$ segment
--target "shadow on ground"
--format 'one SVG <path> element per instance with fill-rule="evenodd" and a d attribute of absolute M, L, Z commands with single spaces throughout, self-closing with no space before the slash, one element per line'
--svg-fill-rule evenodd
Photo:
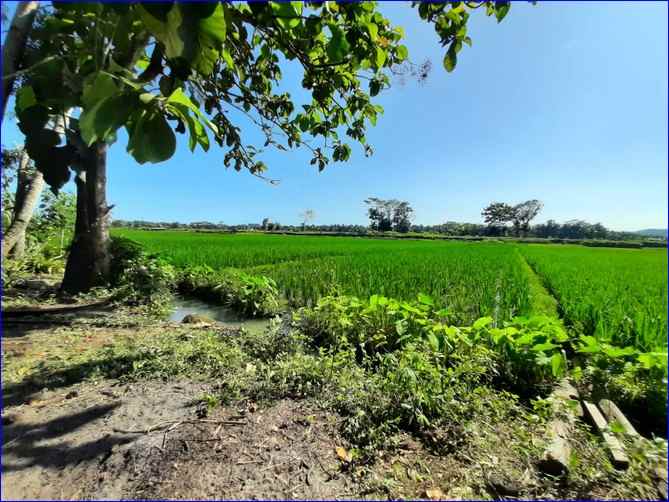
<path fill-rule="evenodd" d="M 75 446 L 66 440 L 54 441 L 108 415 L 118 407 L 120 403 L 93 406 L 82 411 L 62 416 L 49 421 L 37 424 L 10 424 L 3 427 L 4 431 L 3 460 L 2 466 L 3 472 L 8 472 L 26 469 L 35 466 L 61 468 L 98 457 L 106 452 L 110 451 L 113 446 L 130 442 L 133 439 L 126 436 L 106 434 L 92 441 Z"/>

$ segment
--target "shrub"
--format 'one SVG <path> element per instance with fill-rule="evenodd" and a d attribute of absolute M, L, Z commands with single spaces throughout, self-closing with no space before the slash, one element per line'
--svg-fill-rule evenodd
<path fill-rule="evenodd" d="M 278 290 L 273 280 L 263 276 L 250 275 L 236 269 L 228 269 L 221 271 L 216 271 L 207 266 L 194 266 L 181 270 L 178 281 L 179 290 L 183 293 L 198 297 L 204 300 L 229 306 L 242 314 L 253 317 L 257 316 L 262 317 L 270 316 L 278 313 L 280 307 Z"/>
<path fill-rule="evenodd" d="M 112 284 L 116 289 L 116 297 L 127 303 L 135 305 L 148 305 L 153 310 L 161 313 L 167 309 L 172 299 L 172 291 L 176 282 L 177 275 L 175 269 L 168 263 L 157 257 L 146 254 L 137 243 L 121 238 L 112 238 L 112 253 L 111 276 Z"/>

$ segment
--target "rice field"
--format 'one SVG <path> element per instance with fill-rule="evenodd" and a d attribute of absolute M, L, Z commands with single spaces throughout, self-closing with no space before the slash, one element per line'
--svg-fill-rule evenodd
<path fill-rule="evenodd" d="M 527 277 L 519 257 L 513 245 L 495 243 L 436 241 L 416 241 L 317 236 L 289 236 L 254 234 L 240 234 L 234 235 L 172 231 L 142 231 L 126 229 L 114 232 L 139 242 L 148 250 L 160 254 L 179 267 L 206 265 L 216 269 L 231 267 L 273 278 L 292 306 L 311 304 L 321 296 L 334 292 L 364 297 L 379 294 L 405 300 L 414 300 L 420 292 L 429 295 L 440 305 L 449 309 L 454 321 L 467 323 L 487 314 L 498 320 L 505 320 L 531 312 Z"/>
<path fill-rule="evenodd" d="M 667 346 L 667 255 L 665 249 L 636 249 L 598 248 L 570 245 L 516 244 L 508 242 L 482 242 L 390 240 L 348 237 L 200 233 L 179 231 L 147 231 L 115 228 L 114 233 L 137 241 L 149 251 L 160 254 L 180 268 L 205 264 L 215 269 L 236 268 L 273 278 L 287 300 L 294 306 L 311 304 L 320 297 L 335 291 L 363 297 L 379 294 L 406 300 L 415 299 L 419 293 L 428 294 L 441 306 L 447 307 L 457 323 L 467 323 L 487 314 L 500 322 L 516 316 L 545 312 L 537 301 L 536 284 L 541 283 L 557 300 L 558 311 L 567 325 L 576 332 L 595 336 L 619 345 L 632 345 L 645 350 Z"/>
<path fill-rule="evenodd" d="M 667 346 L 667 251 L 663 249 L 637 249 L 595 248 L 567 245 L 543 245 L 532 244 L 519 247 L 522 254 L 558 301 L 560 311 L 567 324 L 580 332 L 623 346 L 631 345 L 646 350 Z"/>

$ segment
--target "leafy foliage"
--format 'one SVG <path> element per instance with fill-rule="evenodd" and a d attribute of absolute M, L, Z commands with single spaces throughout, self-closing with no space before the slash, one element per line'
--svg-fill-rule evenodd
<path fill-rule="evenodd" d="M 116 296 L 127 303 L 135 305 L 147 305 L 157 313 L 165 312 L 171 303 L 173 291 L 177 276 L 175 269 L 169 264 L 159 257 L 149 255 L 133 242 L 122 238 L 113 238 L 111 247 L 112 257 L 112 284 L 116 289 Z"/>
<path fill-rule="evenodd" d="M 370 197 L 364 201 L 369 206 L 368 210 L 368 214 L 370 221 L 370 226 L 372 230 L 384 232 L 393 230 L 397 232 L 404 233 L 408 232 L 411 228 L 411 222 L 413 209 L 408 202 L 395 200 L 385 200 L 374 197 Z"/>
<path fill-rule="evenodd" d="M 330 160 L 346 161 L 352 152 L 345 138 L 361 143 L 370 154 L 365 135 L 368 124 L 374 124 L 382 108 L 370 100 L 390 83 L 391 71 L 408 60 L 408 50 L 402 43 L 403 29 L 392 26 L 372 2 L 350 3 L 313 2 L 124 4 L 54 2 L 35 28 L 23 70 L 23 82 L 17 93 L 16 110 L 28 151 L 55 191 L 70 179 L 70 169 L 80 170 L 82 151 L 75 138 L 79 134 L 87 146 L 97 141 L 115 142 L 117 129 L 125 126 L 129 137 L 127 149 L 139 163 L 167 161 L 176 149 L 175 132 L 188 134 L 190 150 L 210 148 L 209 133 L 217 144 L 227 148 L 224 165 L 261 174 L 267 167 L 257 158 L 260 148 L 242 143 L 242 130 L 235 117 L 245 116 L 265 134 L 265 147 L 290 148 L 301 146 L 312 150 L 312 164 L 323 170 Z M 508 2 L 450 3 L 419 5 L 420 17 L 434 23 L 443 45 L 448 45 L 446 69 L 453 70 L 462 43 L 472 43 L 465 31 L 470 9 L 485 6 L 486 14 L 501 20 L 509 9 Z M 300 107 L 290 94 L 279 90 L 283 81 L 282 64 L 292 60 L 301 70 L 301 84 L 312 99 Z M 69 117 L 67 143 L 63 146 L 54 126 L 56 117 L 63 116 L 72 108 L 81 108 L 80 117 Z M 308 138 L 323 138 L 322 146 L 313 147 Z"/>
<path fill-rule="evenodd" d="M 218 272 L 207 266 L 196 266 L 180 271 L 180 275 L 178 280 L 179 288 L 184 293 L 229 306 L 241 313 L 250 316 L 270 316 L 277 313 L 279 309 L 279 295 L 276 285 L 272 279 L 262 276 L 256 276 L 232 269 Z"/>

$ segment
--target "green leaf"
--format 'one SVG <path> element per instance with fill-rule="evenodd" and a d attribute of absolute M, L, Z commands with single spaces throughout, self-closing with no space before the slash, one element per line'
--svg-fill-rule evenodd
<path fill-rule="evenodd" d="M 426 305 L 434 306 L 434 300 L 428 295 L 421 293 L 418 294 L 418 299 L 419 303 Z"/>
<path fill-rule="evenodd" d="M 173 131 L 160 111 L 156 110 L 141 110 L 141 114 L 132 127 L 132 133 L 128 145 L 127 150 L 135 159 L 138 163 L 143 164 L 147 162 L 156 163 L 167 160 L 172 157 L 176 149 L 176 138 Z"/>
<path fill-rule="evenodd" d="M 350 46 L 346 38 L 344 32 L 336 24 L 330 24 L 329 27 L 332 34 L 326 48 L 327 55 L 331 62 L 342 62 L 350 50 Z"/>
<path fill-rule="evenodd" d="M 387 57 L 387 53 L 386 50 L 380 47 L 375 47 L 375 60 L 376 68 L 378 69 L 382 68 L 385 62 Z"/>
<path fill-rule="evenodd" d="M 226 64 L 230 70 L 234 70 L 235 66 L 234 61 L 230 53 L 227 49 L 224 48 L 221 52 L 222 57 Z"/>
<path fill-rule="evenodd" d="M 123 93 L 110 96 L 100 101 L 91 108 L 83 111 L 80 118 L 79 125 L 82 137 L 87 145 L 91 145 L 97 140 L 101 140 L 106 141 L 117 129 L 125 124 L 138 103 L 136 94 L 132 93 Z"/>
<path fill-rule="evenodd" d="M 608 345 L 603 345 L 603 352 L 609 357 L 614 359 L 635 354 L 636 352 L 633 347 L 629 347 L 621 348 Z"/>
<path fill-rule="evenodd" d="M 538 344 L 533 346 L 532 350 L 536 352 L 543 352 L 559 347 L 559 346 L 549 342 L 545 342 L 545 343 Z"/>
<path fill-rule="evenodd" d="M 199 26 L 200 34 L 210 37 L 212 40 L 222 44 L 225 42 L 227 33 L 227 21 L 225 15 L 225 11 L 223 7 L 219 2 L 213 12 L 199 22 Z"/>
<path fill-rule="evenodd" d="M 439 351 L 440 346 L 439 341 L 437 337 L 434 333 L 430 333 L 427 335 L 427 339 L 429 343 L 432 350 L 436 352 Z"/>
<path fill-rule="evenodd" d="M 198 143 L 204 151 L 208 151 L 210 144 L 206 131 L 202 123 L 191 115 L 188 107 L 182 103 L 172 103 L 166 104 L 166 108 L 175 115 L 179 117 L 182 121 L 188 125 L 189 129 L 189 148 L 193 152 Z"/>
<path fill-rule="evenodd" d="M 301 2 L 270 2 L 271 9 L 276 18 L 277 23 L 284 29 L 289 30 L 298 26 L 301 24 L 301 20 L 297 17 L 301 14 L 302 7 Z M 300 4 L 298 6 L 294 4 Z"/>
<path fill-rule="evenodd" d="M 31 86 L 22 86 L 16 93 L 16 102 L 15 107 L 17 114 L 30 107 L 37 104 L 37 99 L 34 91 Z"/>
<path fill-rule="evenodd" d="M 551 365 L 552 375 L 556 378 L 560 377 L 564 372 L 565 366 L 563 357 L 561 353 L 555 353 L 551 359 Z"/>
<path fill-rule="evenodd" d="M 381 88 L 382 85 L 380 81 L 376 79 L 372 79 L 369 84 L 370 96 L 372 97 L 376 96 L 380 92 Z"/>
<path fill-rule="evenodd" d="M 118 89 L 112 76 L 107 73 L 98 72 L 91 75 L 85 79 L 83 87 L 82 101 L 85 109 L 91 108 L 100 101 L 118 92 Z"/>
<path fill-rule="evenodd" d="M 457 55 L 453 44 L 451 44 L 444 58 L 443 63 L 445 68 L 447 72 L 451 72 L 454 70 L 457 63 Z"/>
<path fill-rule="evenodd" d="M 378 38 L 378 27 L 375 23 L 367 22 L 365 25 L 372 41 L 372 42 L 376 42 Z"/>
<path fill-rule="evenodd" d="M 182 21 L 180 6 L 177 4 L 156 4 L 147 2 L 146 4 L 138 4 L 137 10 L 144 24 L 148 30 L 156 39 L 162 43 L 165 48 L 165 55 L 170 59 L 182 56 L 187 52 L 186 43 L 179 31 Z M 191 41 L 196 35 L 190 30 L 185 30 L 191 32 L 185 34 Z M 189 56 L 193 57 L 195 55 L 189 52 Z"/>
<path fill-rule="evenodd" d="M 408 50 L 406 46 L 402 45 L 401 45 L 397 47 L 396 51 L 396 55 L 399 60 L 402 61 L 406 60 L 408 57 Z"/>
<path fill-rule="evenodd" d="M 484 328 L 488 326 L 493 323 L 493 318 L 488 316 L 480 318 L 474 322 L 472 326 L 474 330 L 479 330 Z"/>
<path fill-rule="evenodd" d="M 225 17 L 225 11 L 220 3 L 185 3 L 175 3 L 169 10 L 161 9 L 157 15 L 148 7 L 152 4 L 137 5 L 138 12 L 147 29 L 165 48 L 165 56 L 171 60 L 184 60 L 202 74 L 207 75 L 212 71 L 227 34 L 227 21 Z"/>
<path fill-rule="evenodd" d="M 184 105 L 194 112 L 198 119 L 208 127 L 210 128 L 215 135 L 218 135 L 218 130 L 217 126 L 210 121 L 191 100 L 183 91 L 181 88 L 177 88 L 168 98 L 167 103 L 178 103 Z"/>
<path fill-rule="evenodd" d="M 582 335 L 579 339 L 580 343 L 577 351 L 581 353 L 596 353 L 601 351 L 602 349 L 596 338 L 586 335 Z"/>
<path fill-rule="evenodd" d="M 495 15 L 498 22 L 501 22 L 509 12 L 511 6 L 510 2 L 495 2 Z"/>

